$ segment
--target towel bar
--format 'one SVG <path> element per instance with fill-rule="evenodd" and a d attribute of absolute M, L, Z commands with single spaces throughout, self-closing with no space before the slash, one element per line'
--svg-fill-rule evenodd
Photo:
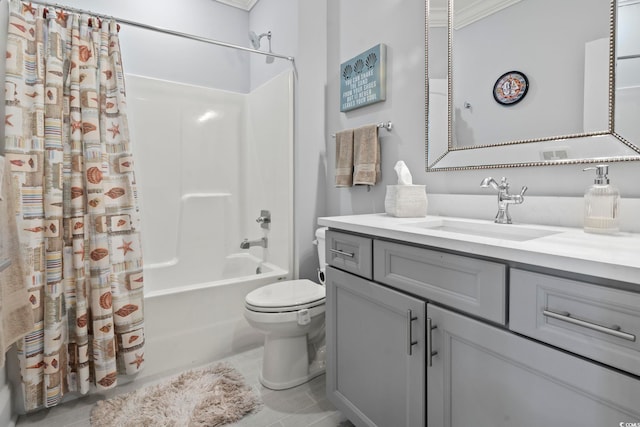
<path fill-rule="evenodd" d="M 393 127 L 393 123 L 390 121 L 386 122 L 383 122 L 377 123 L 377 127 L 386 129 L 387 131 L 391 131 Z M 331 134 L 331 137 L 334 138 L 336 137 L 336 134 Z"/>

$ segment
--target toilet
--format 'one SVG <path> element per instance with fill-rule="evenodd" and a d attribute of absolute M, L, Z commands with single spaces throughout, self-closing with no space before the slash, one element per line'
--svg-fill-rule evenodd
<path fill-rule="evenodd" d="M 283 281 L 261 287 L 246 295 L 244 315 L 250 325 L 265 335 L 262 369 L 259 379 L 261 384 L 269 389 L 280 390 L 290 388 L 304 383 L 325 372 L 324 324 L 325 320 L 325 289 L 324 285 L 325 263 L 325 236 L 326 228 L 321 228 L 316 231 L 316 242 L 320 265 L 318 273 L 319 284 L 307 279 Z"/>

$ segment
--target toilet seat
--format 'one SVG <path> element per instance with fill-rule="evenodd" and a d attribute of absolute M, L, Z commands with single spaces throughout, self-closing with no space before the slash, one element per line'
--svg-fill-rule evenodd
<path fill-rule="evenodd" d="M 245 298 L 245 305 L 248 310 L 264 313 L 274 313 L 295 312 L 300 310 L 313 308 L 325 304 L 325 287 L 306 279 L 279 282 L 264 286 L 249 293 Z"/>

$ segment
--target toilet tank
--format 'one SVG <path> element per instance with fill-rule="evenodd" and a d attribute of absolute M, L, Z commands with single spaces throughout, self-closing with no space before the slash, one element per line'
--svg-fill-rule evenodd
<path fill-rule="evenodd" d="M 324 284 L 324 275 L 326 267 L 325 244 L 325 234 L 328 227 L 323 227 L 316 230 L 316 241 L 314 242 L 317 246 L 319 265 L 319 269 L 318 276 L 321 283 Z"/>

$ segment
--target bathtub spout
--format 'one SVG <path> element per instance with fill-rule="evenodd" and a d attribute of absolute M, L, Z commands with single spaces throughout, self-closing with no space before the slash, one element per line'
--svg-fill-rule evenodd
<path fill-rule="evenodd" d="M 253 246 L 260 246 L 264 248 L 268 248 L 268 239 L 265 237 L 262 238 L 257 240 L 250 241 L 246 238 L 241 242 L 240 247 L 242 249 L 248 249 Z"/>

